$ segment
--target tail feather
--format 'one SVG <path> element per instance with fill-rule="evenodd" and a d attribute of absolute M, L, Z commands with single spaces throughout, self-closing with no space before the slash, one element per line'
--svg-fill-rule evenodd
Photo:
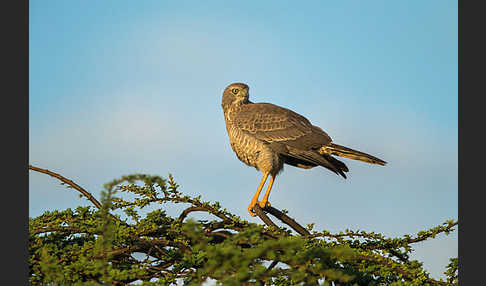
<path fill-rule="evenodd" d="M 388 163 L 378 158 L 368 154 L 346 147 L 337 144 L 331 143 L 330 144 L 322 147 L 317 151 L 321 154 L 327 154 L 336 155 L 341 157 L 346 158 L 357 160 L 373 164 L 376 164 L 384 166 Z"/>
<path fill-rule="evenodd" d="M 328 160 L 338 171 L 339 174 L 346 179 L 347 178 L 345 174 L 345 172 L 348 172 L 349 170 L 345 164 L 337 159 L 327 154 L 322 154 L 322 156 Z"/>

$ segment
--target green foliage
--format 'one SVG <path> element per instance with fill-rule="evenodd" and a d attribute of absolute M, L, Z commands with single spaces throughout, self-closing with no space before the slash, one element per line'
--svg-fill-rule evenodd
<path fill-rule="evenodd" d="M 379 233 L 347 230 L 334 234 L 324 230 L 315 232 L 313 223 L 306 226 L 311 235 L 300 236 L 287 229 L 278 229 L 245 221 L 215 203 L 203 202 L 200 197 L 190 197 L 181 193 L 171 175 L 166 179 L 156 176 L 136 174 L 122 177 L 106 184 L 102 193 L 101 208 L 81 207 L 60 211 L 46 212 L 40 216 L 29 219 L 30 281 L 32 285 L 123 285 L 133 283 L 140 285 L 200 285 L 209 278 L 221 285 L 457 285 L 458 259 L 453 257 L 445 272 L 447 277 L 446 281 L 432 279 L 419 261 L 409 259 L 413 244 L 432 238 L 441 233 L 450 234 L 458 222 L 448 221 L 432 229 L 398 238 L 388 238 Z M 179 217 L 170 217 L 164 210 L 167 204 L 182 204 L 186 207 Z M 194 220 L 186 217 L 193 211 L 204 212 L 213 216 L 212 220 Z M 133 199 L 121 198 L 124 193 L 132 193 Z"/>

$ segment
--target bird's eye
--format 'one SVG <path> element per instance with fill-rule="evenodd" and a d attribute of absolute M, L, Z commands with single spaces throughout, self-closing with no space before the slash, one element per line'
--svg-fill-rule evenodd
<path fill-rule="evenodd" d="M 239 91 L 239 89 L 235 88 L 234 88 L 230 91 L 232 91 L 232 93 L 236 95 Z"/>

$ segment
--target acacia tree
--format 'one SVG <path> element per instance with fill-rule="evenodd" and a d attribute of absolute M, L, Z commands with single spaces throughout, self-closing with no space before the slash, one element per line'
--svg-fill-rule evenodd
<path fill-rule="evenodd" d="M 127 175 L 105 184 L 100 202 L 90 193 L 72 181 L 58 174 L 45 169 L 29 166 L 31 170 L 47 174 L 56 178 L 88 199 L 94 206 L 80 206 L 75 209 L 48 211 L 35 218 L 29 218 L 29 250 L 30 284 L 35 285 L 124 285 L 128 284 L 147 285 L 200 285 L 209 280 L 218 285 L 458 285 L 458 258 L 451 258 L 445 272 L 446 281 L 433 279 L 419 261 L 409 259 L 412 245 L 454 231 L 459 222 L 451 220 L 431 229 L 397 238 L 390 238 L 375 232 L 345 230 L 338 233 L 314 230 L 313 225 L 301 226 L 284 212 L 272 207 L 260 208 L 257 204 L 254 210 L 265 224 L 255 224 L 242 219 L 222 208 L 218 202 L 212 203 L 202 201 L 200 196 L 190 197 L 178 191 L 178 185 L 170 174 L 167 179 L 143 174 Z M 185 207 L 178 217 L 169 216 L 164 209 L 167 204 L 181 204 Z M 202 212 L 212 216 L 207 220 L 187 218 L 191 212 Z M 278 227 L 267 214 L 270 214 L 288 227 Z M 127 200 L 125 193 L 130 193 L 132 198 Z"/>

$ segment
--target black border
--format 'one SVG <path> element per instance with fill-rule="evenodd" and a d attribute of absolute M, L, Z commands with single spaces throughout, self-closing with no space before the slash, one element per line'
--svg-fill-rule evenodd
<path fill-rule="evenodd" d="M 459 161 L 458 168 L 459 188 L 458 192 L 459 232 L 459 244 L 458 248 L 459 260 L 459 285 L 479 285 L 484 284 L 482 275 L 484 270 L 483 254 L 484 250 L 483 225 L 485 202 L 482 197 L 486 189 L 485 184 L 474 180 L 483 177 L 483 168 L 478 164 L 484 164 L 483 148 L 485 124 L 483 99 L 484 95 L 484 87 L 480 86 L 484 81 L 484 69 L 482 63 L 485 59 L 480 57 L 485 52 L 484 40 L 484 10 L 479 6 L 472 6 L 473 1 L 458 1 L 458 118 L 458 131 Z"/>
<path fill-rule="evenodd" d="M 28 280 L 29 271 L 28 264 L 28 121 L 28 113 L 29 109 L 28 100 L 29 85 L 28 81 L 29 53 L 28 47 L 29 37 L 29 24 L 28 0 L 4 1 L 0 7 L 1 14 L 2 38 L 1 44 L 2 52 L 2 62 L 1 66 L 3 70 L 1 83 L 3 88 L 1 117 L 2 123 L 2 158 L 7 158 L 7 162 L 3 161 L 2 164 L 5 168 L 1 178 L 8 184 L 2 188 L 3 199 L 2 210 L 2 235 L 4 264 L 2 279 L 4 284 L 15 285 L 29 285 Z"/>

